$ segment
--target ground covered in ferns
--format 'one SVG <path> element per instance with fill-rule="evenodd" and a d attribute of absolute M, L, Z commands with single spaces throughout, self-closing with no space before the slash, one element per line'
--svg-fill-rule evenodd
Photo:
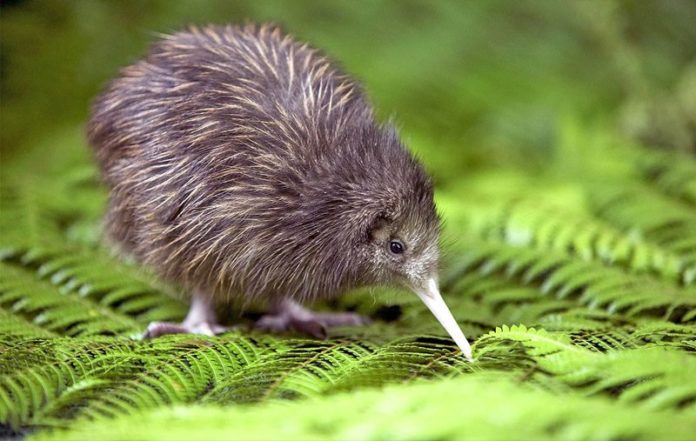
<path fill-rule="evenodd" d="M 696 90 L 695 7 L 687 2 L 500 2 L 350 2 L 209 2 L 205 7 L 161 0 L 150 2 L 12 2 L 3 7 L 3 55 L 8 61 L 2 77 L 2 160 L 0 180 L 0 437 L 28 437 L 33 440 L 210 439 L 515 439 L 626 440 L 693 439 L 696 428 Z M 438 207 L 444 219 L 442 293 L 473 345 L 474 363 L 468 363 L 414 294 L 382 288 L 358 291 L 318 308 L 356 311 L 374 318 L 369 327 L 336 329 L 325 341 L 248 330 L 253 313 L 230 315 L 239 328 L 215 338 L 179 334 L 145 341 L 139 336 L 151 320 L 181 320 L 187 307 L 167 293 L 176 288 L 162 285 L 135 264 L 115 259 L 100 243 L 99 222 L 106 198 L 82 136 L 87 103 L 103 81 L 142 52 L 153 31 L 168 31 L 188 22 L 239 21 L 243 18 L 283 21 L 289 30 L 325 49 L 361 80 L 383 115 L 393 114 L 409 147 L 418 154 L 436 179 Z M 29 56 L 18 49 L 32 43 Z"/>

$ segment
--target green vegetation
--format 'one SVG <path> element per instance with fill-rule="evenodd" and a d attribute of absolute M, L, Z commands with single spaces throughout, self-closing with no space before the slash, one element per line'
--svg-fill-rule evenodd
<path fill-rule="evenodd" d="M 2 6 L 0 226 L 0 437 L 29 435 L 34 440 L 111 439 L 530 439 L 613 440 L 693 439 L 696 428 L 696 60 L 696 6 L 686 1 L 556 2 L 552 1 L 420 2 L 141 1 L 10 2 Z M 81 133 L 90 98 L 117 69 L 142 54 L 155 32 L 168 32 L 188 23 L 241 21 L 245 19 L 282 21 L 289 30 L 325 49 L 362 80 L 385 118 L 393 114 L 409 146 L 422 158 L 438 183 L 437 203 L 444 219 L 442 292 L 473 345 L 475 364 L 467 363 L 424 306 L 410 293 L 379 288 L 354 292 L 323 308 L 354 309 L 376 319 L 370 327 L 337 329 L 327 341 L 251 332 L 245 326 L 215 338 L 179 334 L 145 342 L 138 337 L 150 320 L 181 320 L 187 307 L 168 293 L 173 291 L 133 263 L 118 261 L 100 242 L 99 224 L 106 197 Z M 246 325 L 250 319 L 234 310 L 229 320 Z"/>

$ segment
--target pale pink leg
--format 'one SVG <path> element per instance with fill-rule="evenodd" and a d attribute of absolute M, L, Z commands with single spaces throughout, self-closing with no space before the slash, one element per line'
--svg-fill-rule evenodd
<path fill-rule="evenodd" d="M 323 339 L 327 337 L 327 328 L 338 326 L 355 326 L 370 323 L 368 319 L 356 313 L 347 312 L 337 313 L 317 313 L 306 309 L 292 300 L 285 299 L 273 305 L 269 314 L 265 315 L 258 320 L 255 325 L 258 328 L 277 332 L 292 330 L 319 338 Z"/>
<path fill-rule="evenodd" d="M 208 296 L 196 291 L 193 296 L 188 314 L 182 323 L 164 322 L 151 322 L 148 326 L 143 338 L 154 338 L 165 334 L 188 333 L 212 336 L 227 331 L 226 327 L 222 326 L 217 323 L 215 311 L 212 303 Z"/>

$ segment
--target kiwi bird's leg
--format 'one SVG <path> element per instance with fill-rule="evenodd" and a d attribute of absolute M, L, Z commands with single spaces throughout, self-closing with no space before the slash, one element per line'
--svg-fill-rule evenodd
<path fill-rule="evenodd" d="M 369 323 L 369 319 L 355 313 L 350 312 L 332 313 L 323 313 L 313 312 L 303 307 L 296 302 L 288 299 L 284 299 L 280 301 L 272 304 L 269 314 L 263 316 L 255 323 L 255 327 L 276 332 L 292 330 L 319 338 L 324 339 L 328 337 L 327 328 L 338 326 L 355 326 Z"/>
<path fill-rule="evenodd" d="M 162 322 L 151 322 L 148 326 L 143 338 L 152 338 L 167 334 L 185 333 L 198 334 L 212 336 L 224 332 L 227 328 L 218 324 L 216 319 L 216 315 L 213 304 L 209 296 L 196 290 L 191 300 L 190 310 L 182 323 Z"/>

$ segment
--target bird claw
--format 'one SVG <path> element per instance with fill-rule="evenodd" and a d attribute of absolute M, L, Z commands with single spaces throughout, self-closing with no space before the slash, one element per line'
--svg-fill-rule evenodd
<path fill-rule="evenodd" d="M 255 328 L 267 331 L 276 332 L 283 332 L 293 330 L 320 339 L 326 339 L 328 335 L 326 327 L 324 324 L 316 320 L 303 320 L 284 315 L 275 315 L 269 314 L 259 319 L 254 325 Z"/>
<path fill-rule="evenodd" d="M 276 313 L 264 315 L 253 325 L 258 329 L 275 332 L 294 331 L 320 339 L 326 339 L 328 336 L 328 328 L 339 326 L 357 326 L 370 323 L 370 320 L 358 314 L 350 312 L 336 313 L 314 313 L 303 308 L 299 309 L 293 307 L 282 309 Z"/>

